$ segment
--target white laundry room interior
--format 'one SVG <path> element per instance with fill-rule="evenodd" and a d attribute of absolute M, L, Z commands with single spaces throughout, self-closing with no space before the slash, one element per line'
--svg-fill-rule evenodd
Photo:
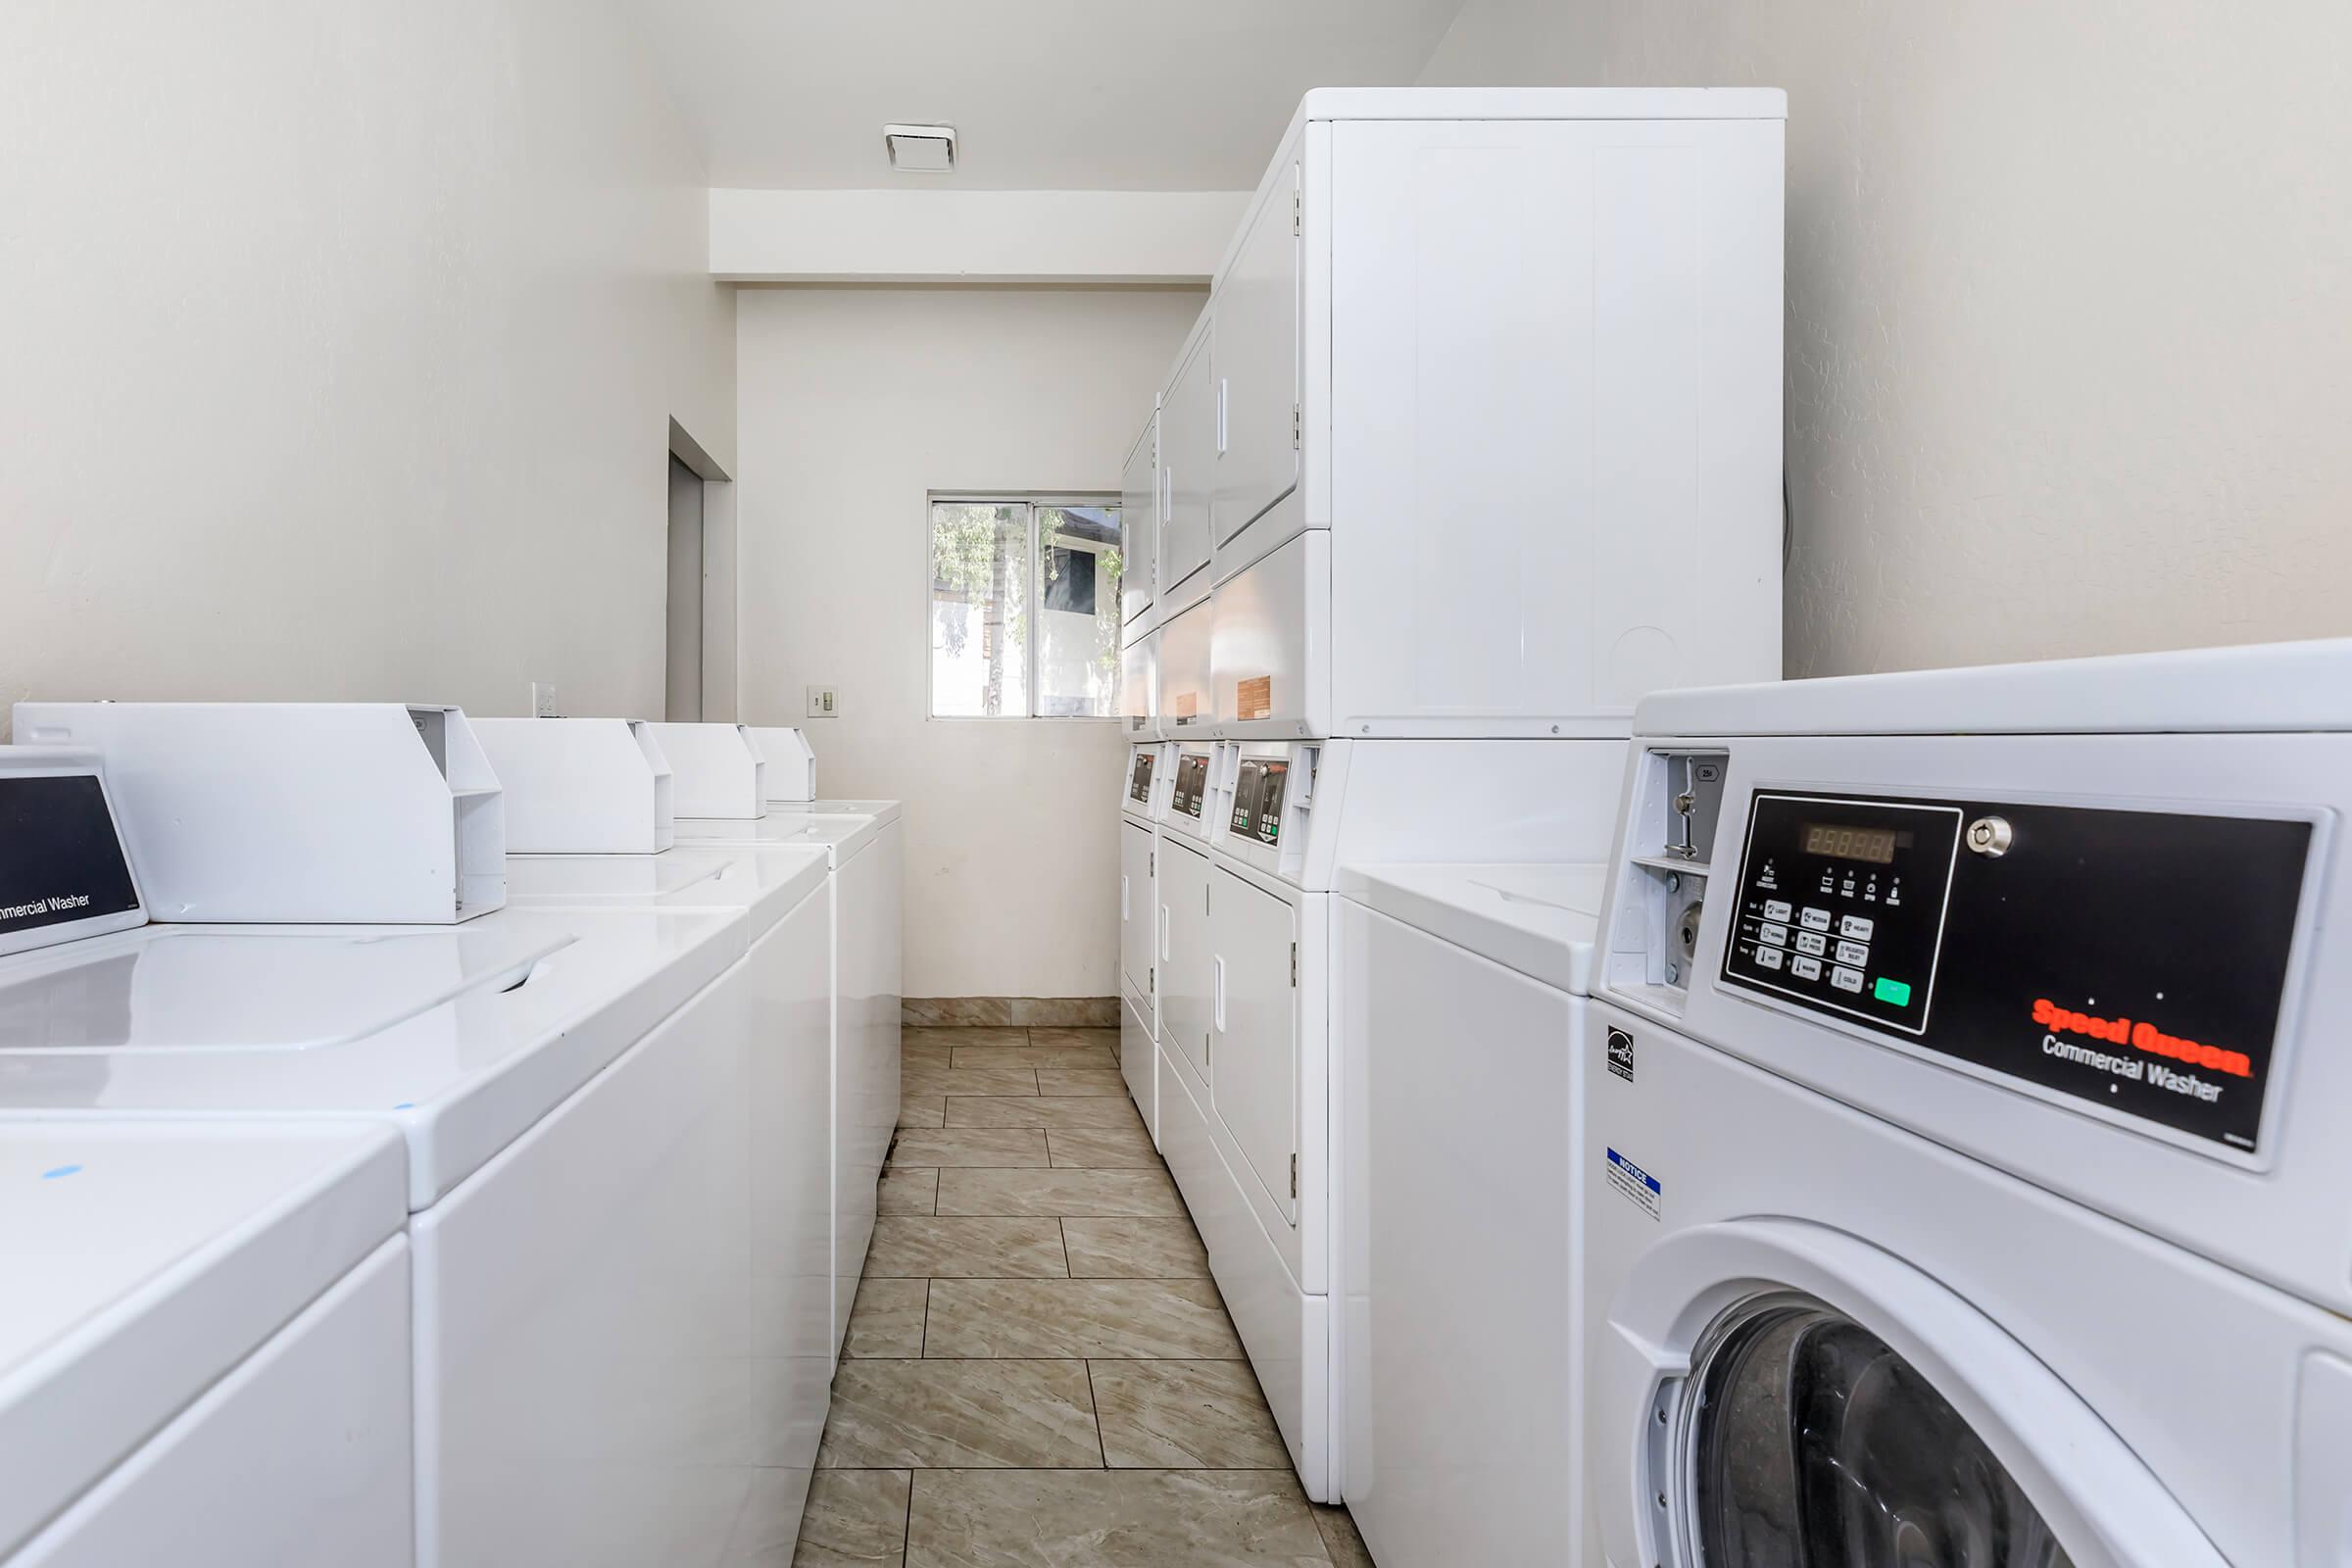
<path fill-rule="evenodd" d="M 25 0 L 0 7 L 0 1568 L 2337 1568 L 2352 1563 L 2352 10 L 2319 0 L 2114 8 L 1599 0 L 788 5 L 768 0 Z"/>

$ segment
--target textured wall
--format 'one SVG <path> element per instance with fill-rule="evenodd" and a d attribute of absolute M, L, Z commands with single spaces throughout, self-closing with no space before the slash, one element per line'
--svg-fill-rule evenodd
<path fill-rule="evenodd" d="M 734 441 L 732 295 L 709 279 L 701 163 L 632 32 L 604 0 L 11 0 L 0 8 L 0 697 L 412 698 L 521 713 L 532 678 L 554 680 L 571 712 L 657 712 L 662 696 L 665 474 L 670 416 L 730 466 Z"/>
<path fill-rule="evenodd" d="M 1968 6 L 1945 0 L 1472 0 L 1422 76 L 1427 83 L 1780 85 L 1788 91 L 1788 463 L 1798 534 L 1788 598 L 1788 673 L 1805 675 L 2352 632 L 2352 9 L 2336 0 L 2242 5 L 2214 0 L 2002 0 Z"/>
<path fill-rule="evenodd" d="M 739 298 L 742 466 L 739 474 L 741 716 L 751 723 L 806 723 L 826 796 L 902 798 L 906 827 L 905 992 L 909 996 L 1117 996 L 1117 811 L 1113 807 L 1126 746 L 1115 720 L 928 718 L 927 493 L 932 490 L 1117 492 L 1121 465 L 1204 297 L 1200 292 L 747 288 Z M 836 685 L 842 716 L 804 721 L 806 685 Z"/>

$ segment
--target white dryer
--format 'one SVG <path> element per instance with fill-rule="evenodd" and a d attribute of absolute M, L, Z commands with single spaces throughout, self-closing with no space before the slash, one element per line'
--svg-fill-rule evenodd
<path fill-rule="evenodd" d="M 2328 1047 L 2352 1004 L 2352 970 L 2323 938 L 2352 919 L 2340 833 L 2352 787 L 2352 643 L 2222 650 L 1666 695 L 1642 706 L 1609 906 L 1603 1026 L 1622 1073 L 1587 1063 L 1588 1511 L 1612 1568 L 1767 1562 L 2071 1563 L 2075 1568 L 2342 1563 L 2352 1537 L 2352 1152 L 2336 1126 L 2352 1097 L 2352 1060 Z"/>
<path fill-rule="evenodd" d="M 1345 865 L 1337 878 L 1333 1022 L 1342 1193 L 1339 1324 L 1342 1491 L 1369 1548 L 1387 1568 L 1436 1568 L 1452 1563 L 1564 1563 L 1581 1528 L 1579 1147 L 1595 939 L 1606 862 L 1576 864 Z"/>
<path fill-rule="evenodd" d="M 0 1122 L 0 1561 L 12 1568 L 103 1568 L 166 1562 L 197 1568 L 290 1568 L 326 1561 L 361 1568 L 407 1568 L 413 1561 L 409 1258 L 400 1141 L 385 1127 L 248 1122 Z"/>
<path fill-rule="evenodd" d="M 888 808 L 886 817 L 782 809 L 759 821 L 679 820 L 679 847 L 822 853 L 828 864 L 825 886 L 832 942 L 832 1056 L 834 1339 L 839 1352 L 876 1217 L 879 1177 L 897 1125 L 900 1101 L 900 1038 L 902 1007 L 904 827 L 897 818 L 897 803 L 875 803 Z"/>
<path fill-rule="evenodd" d="M 1120 1063 L 1123 1076 L 1156 1146 L 1156 969 L 1161 925 L 1155 886 L 1161 823 L 1173 795 L 1175 746 L 1152 741 L 1130 745 L 1121 783 L 1121 813 L 1119 829 L 1120 1013 Z"/>

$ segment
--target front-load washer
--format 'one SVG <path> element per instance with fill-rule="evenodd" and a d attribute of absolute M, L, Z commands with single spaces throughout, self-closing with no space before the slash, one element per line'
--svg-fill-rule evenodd
<path fill-rule="evenodd" d="M 200 1568 L 289 1568 L 326 1561 L 361 1568 L 407 1568 L 412 1559 L 410 1285 L 401 1145 L 389 1129 L 365 1123 L 0 1122 L 0 1560 L 13 1568 L 103 1568 L 167 1562 Z"/>
<path fill-rule="evenodd" d="M 1386 1568 L 1569 1562 L 1581 1537 L 1580 1328 L 1582 1313 L 1579 1108 L 1592 1037 L 1590 996 L 1605 862 L 1580 864 L 1347 865 L 1335 880 L 1334 1033 L 1343 1205 L 1337 1340 L 1341 1350 L 1341 1489 L 1368 1547 Z"/>
<path fill-rule="evenodd" d="M 1160 822 L 1172 800 L 1175 747 L 1169 743 L 1150 742 L 1131 746 L 1122 777 L 1119 862 L 1120 969 L 1121 973 L 1120 1064 L 1123 1077 L 1156 1148 L 1158 1140 L 1156 1094 L 1156 973 L 1161 922 L 1156 888 Z"/>
<path fill-rule="evenodd" d="M 679 847 L 792 851 L 822 850 L 829 865 L 826 886 L 832 937 L 832 1054 L 834 1341 L 839 1353 L 876 1217 L 879 1177 L 897 1125 L 900 1101 L 903 824 L 856 814 L 779 812 L 757 822 L 679 821 Z"/>
<path fill-rule="evenodd" d="M 2334 1112 L 2352 1101 L 2352 1060 L 2330 1048 L 2352 1000 L 2352 970 L 2324 937 L 2352 921 L 2340 832 L 2352 786 L 2352 644 L 2336 642 L 1870 677 L 1659 697 L 1642 708 L 1612 876 L 1599 1016 L 1611 1049 L 1587 1066 L 1588 1508 L 1613 1568 L 1781 1561 L 2313 1565 L 2344 1561 L 2352 1516 L 2352 1155 Z"/>

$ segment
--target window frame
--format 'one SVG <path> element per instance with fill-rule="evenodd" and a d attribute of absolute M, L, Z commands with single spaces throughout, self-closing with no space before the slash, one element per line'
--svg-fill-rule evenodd
<path fill-rule="evenodd" d="M 1111 711 L 1102 714 L 1039 713 L 1038 659 L 1043 638 L 1041 621 L 1023 640 L 1024 710 L 1011 713 L 941 713 L 936 710 L 937 691 L 933 658 L 933 588 L 936 583 L 934 509 L 938 506 L 1025 507 L 1027 519 L 1025 555 L 1028 596 L 1042 615 L 1044 560 L 1038 513 L 1045 508 L 1105 509 L 1121 514 L 1120 538 L 1098 548 L 1096 553 L 1124 546 L 1123 495 L 1119 491 L 1093 492 L 1078 490 L 1000 491 L 974 489 L 937 489 L 925 491 L 922 518 L 923 554 L 923 668 L 926 721 L 998 723 L 1012 722 L 1119 722 L 1119 676 L 1114 676 Z M 1124 604 L 1119 585 L 1098 583 L 1098 595 L 1107 591 L 1122 627 Z"/>

